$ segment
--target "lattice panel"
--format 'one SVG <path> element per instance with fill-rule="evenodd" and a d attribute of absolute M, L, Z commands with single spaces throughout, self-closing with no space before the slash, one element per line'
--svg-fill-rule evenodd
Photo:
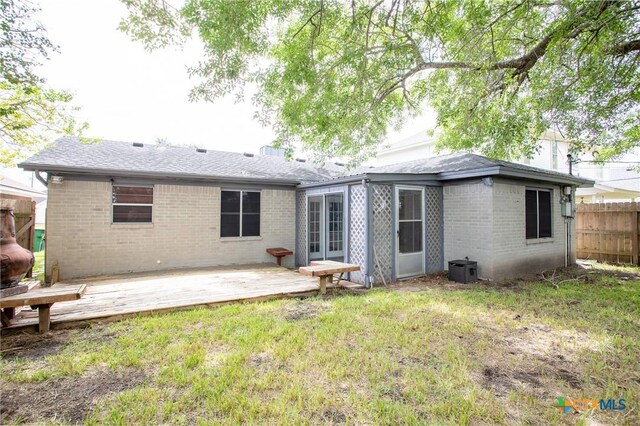
<path fill-rule="evenodd" d="M 374 238 L 374 283 L 383 283 L 382 276 L 387 283 L 391 281 L 393 257 L 392 244 L 393 232 L 392 209 L 392 190 L 390 185 L 373 185 L 373 216 Z"/>
<path fill-rule="evenodd" d="M 296 210 L 297 214 L 296 221 L 296 251 L 295 255 L 296 259 L 296 265 L 301 266 L 305 266 L 307 263 L 306 256 L 307 258 L 307 225 L 306 221 L 307 217 L 306 211 L 307 209 L 306 198 L 306 194 L 303 190 L 296 193 Z"/>
<path fill-rule="evenodd" d="M 426 265 L 427 273 L 441 272 L 444 268 L 443 249 L 443 236 L 442 187 L 425 187 L 425 205 L 426 249 Z"/>
<path fill-rule="evenodd" d="M 350 222 L 349 227 L 349 259 L 350 263 L 361 265 L 361 271 L 357 272 L 353 272 L 349 275 L 351 281 L 363 284 L 365 281 L 366 261 L 367 255 L 367 228 L 366 223 L 367 219 L 366 198 L 366 188 L 361 185 L 354 185 L 350 187 L 349 196 L 349 205 L 350 213 L 349 218 Z"/>

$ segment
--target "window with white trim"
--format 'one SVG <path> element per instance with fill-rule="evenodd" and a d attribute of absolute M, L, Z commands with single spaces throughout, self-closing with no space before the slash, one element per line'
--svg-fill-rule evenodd
<path fill-rule="evenodd" d="M 260 192 L 256 191 L 234 190 L 221 190 L 221 216 L 220 237 L 243 237 L 260 236 Z"/>
<path fill-rule="evenodd" d="M 112 185 L 112 223 L 152 223 L 153 198 L 153 186 L 134 186 Z"/>
<path fill-rule="evenodd" d="M 540 189 L 526 189 L 525 200 L 526 230 L 526 239 L 535 239 L 552 237 L 552 191 Z"/>

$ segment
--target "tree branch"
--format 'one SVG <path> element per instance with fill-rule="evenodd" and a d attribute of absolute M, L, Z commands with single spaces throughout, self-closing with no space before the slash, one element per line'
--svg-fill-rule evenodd
<path fill-rule="evenodd" d="M 609 49 L 609 53 L 618 56 L 623 56 L 629 53 L 640 50 L 640 40 L 633 40 L 631 41 L 614 46 Z"/>

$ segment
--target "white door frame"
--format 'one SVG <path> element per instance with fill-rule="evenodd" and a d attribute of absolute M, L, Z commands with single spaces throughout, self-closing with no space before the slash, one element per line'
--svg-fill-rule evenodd
<path fill-rule="evenodd" d="M 324 195 L 319 195 L 307 196 L 307 222 L 306 226 L 307 230 L 307 237 L 306 242 L 307 246 L 306 250 L 309 261 L 312 260 L 322 260 L 325 256 L 325 228 L 324 221 L 325 223 L 324 206 Z M 313 256 L 309 248 L 311 242 L 310 239 L 310 206 L 311 202 L 320 202 L 319 211 L 319 245 L 320 251 Z"/>
<path fill-rule="evenodd" d="M 396 185 L 394 191 L 395 212 L 394 219 L 395 253 L 395 269 L 397 278 L 405 278 L 415 276 L 424 275 L 426 268 L 426 264 L 425 213 L 425 188 L 422 186 L 400 185 Z M 400 206 L 399 199 L 400 190 L 405 190 L 420 191 L 422 232 L 422 236 L 421 240 L 422 244 L 421 259 L 422 270 L 417 274 L 412 273 L 401 275 L 399 267 L 400 248 L 399 233 L 399 210 Z"/>
<path fill-rule="evenodd" d="M 346 222 L 347 214 L 345 209 L 346 205 L 346 198 L 345 191 L 335 191 L 306 195 L 306 231 L 307 235 L 306 242 L 307 263 L 312 260 L 323 260 L 332 257 L 344 257 L 346 244 L 347 224 Z M 327 197 L 337 195 L 342 196 L 342 242 L 343 250 L 338 252 L 329 252 L 328 247 L 328 234 L 329 230 L 328 223 L 328 208 Z M 311 201 L 320 201 L 320 253 L 312 258 L 309 248 L 310 240 L 309 217 L 309 206 Z"/>

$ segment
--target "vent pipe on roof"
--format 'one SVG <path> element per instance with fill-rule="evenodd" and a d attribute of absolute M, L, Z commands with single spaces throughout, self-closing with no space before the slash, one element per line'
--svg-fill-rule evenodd
<path fill-rule="evenodd" d="M 207 151 L 207 149 L 201 148 L 196 148 L 196 152 L 201 153 L 206 153 Z"/>
<path fill-rule="evenodd" d="M 245 152 L 245 153 L 242 154 L 246 157 L 254 157 L 254 154 Z"/>
<path fill-rule="evenodd" d="M 133 142 L 132 146 L 133 145 L 135 147 L 143 147 L 144 145 L 143 143 L 137 142 Z"/>

